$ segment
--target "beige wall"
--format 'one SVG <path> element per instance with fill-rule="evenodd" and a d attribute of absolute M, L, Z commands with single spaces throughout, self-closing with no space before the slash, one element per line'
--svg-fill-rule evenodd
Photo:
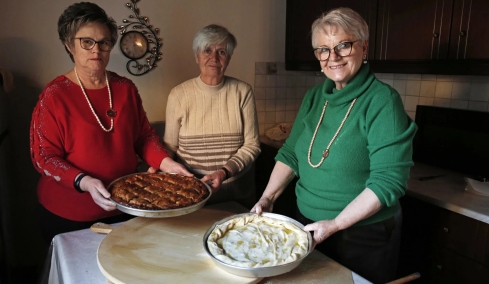
<path fill-rule="evenodd" d="M 31 265 L 44 259 L 44 252 L 39 248 L 41 244 L 35 216 L 37 199 L 35 189 L 39 175 L 34 169 L 30 160 L 29 147 L 29 126 L 32 110 L 43 87 L 57 76 L 66 73 L 73 65 L 57 36 L 57 19 L 65 8 L 76 1 L 56 0 L 27 0 L 15 1 L 1 1 L 0 16 L 2 24 L 0 31 L 0 67 L 8 69 L 14 74 L 15 88 L 9 95 L 11 115 L 9 144 L 13 145 L 8 167 L 12 171 L 11 178 L 14 185 L 9 192 L 0 192 L 0 197 L 8 204 L 13 204 L 3 216 L 5 226 L 9 227 L 7 260 L 12 267 Z M 147 16 L 153 26 L 160 29 L 160 35 L 163 39 L 163 59 L 158 62 L 158 67 L 145 75 L 137 77 L 130 75 L 125 68 L 127 60 L 122 55 L 117 45 L 112 52 L 108 69 L 133 80 L 138 87 L 150 121 L 164 120 L 167 96 L 172 87 L 190 78 L 197 76 L 199 71 L 193 57 L 191 45 L 195 33 L 204 26 L 213 23 L 224 25 L 237 37 L 238 45 L 226 74 L 246 81 L 253 86 L 255 73 L 255 62 L 275 62 L 284 60 L 285 32 L 285 0 L 141 0 L 138 4 L 141 16 Z M 119 25 L 133 13 L 124 5 L 130 0 L 95 0 Z"/>
<path fill-rule="evenodd" d="M 241 79 L 253 85 L 255 61 L 283 61 L 285 40 L 285 0 L 143 0 L 138 3 L 141 16 L 147 16 L 153 26 L 160 29 L 160 35 L 163 39 L 163 59 L 158 62 L 158 67 L 149 73 L 139 77 L 130 75 L 125 69 L 126 59 L 121 53 L 117 44 L 112 53 L 108 69 L 128 77 L 134 81 L 139 89 L 150 121 L 164 120 L 167 95 L 172 87 L 198 74 L 191 47 L 194 34 L 202 27 L 211 23 L 223 24 L 237 37 L 238 45 L 226 74 Z M 24 0 L 20 1 L 3 1 L 0 14 L 3 24 L 0 30 L 0 66 L 8 68 L 37 88 L 41 88 L 56 76 L 64 73 L 73 66 L 58 39 L 56 29 L 57 19 L 65 8 L 76 1 L 56 0 L 39 1 L 35 0 Z M 119 24 L 133 12 L 124 6 L 129 0 L 95 0 Z"/>

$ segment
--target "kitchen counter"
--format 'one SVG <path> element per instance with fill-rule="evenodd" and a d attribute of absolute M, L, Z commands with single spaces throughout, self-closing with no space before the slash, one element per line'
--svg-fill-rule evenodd
<path fill-rule="evenodd" d="M 489 225 L 489 197 L 478 195 L 465 191 L 466 184 L 463 174 L 433 166 L 421 163 L 416 163 L 411 169 L 411 177 L 409 181 L 409 187 L 406 194 L 432 204 L 449 210 L 485 223 Z M 444 175 L 429 180 L 421 181 L 418 179 L 421 177 L 433 176 Z"/>
<path fill-rule="evenodd" d="M 411 176 L 408 185 L 407 195 L 471 218 L 489 224 L 489 197 L 481 196 L 465 191 L 466 183 L 464 179 L 465 176 L 461 173 L 452 171 L 422 163 L 416 163 L 411 169 Z M 260 136 L 260 143 L 279 149 L 283 145 L 283 141 L 275 141 L 264 135 Z M 438 176 L 443 175 L 429 180 L 419 181 L 419 177 Z"/>

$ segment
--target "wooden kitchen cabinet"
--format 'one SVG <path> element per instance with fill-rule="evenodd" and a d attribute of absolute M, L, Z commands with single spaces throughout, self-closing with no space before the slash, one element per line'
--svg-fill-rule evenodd
<path fill-rule="evenodd" d="M 378 24 L 376 34 L 376 42 L 375 59 L 382 60 L 437 60 L 452 59 L 456 60 L 463 59 L 488 59 L 489 55 L 483 43 L 489 43 L 489 34 L 487 30 L 487 17 L 486 12 L 489 7 L 489 2 L 485 0 L 412 0 L 408 1 L 386 0 L 379 0 Z"/>
<path fill-rule="evenodd" d="M 435 245 L 435 246 L 432 252 L 432 257 L 430 260 L 429 283 L 444 283 L 448 284 L 453 283 L 453 284 L 468 283 L 479 283 L 479 272 L 482 266 L 479 264 L 461 255 L 454 253 L 450 250 L 441 248 Z"/>
<path fill-rule="evenodd" d="M 319 64 L 313 55 L 310 43 L 310 28 L 313 21 L 323 12 L 336 7 L 349 7 L 360 13 L 365 19 L 369 26 L 369 48 L 368 59 L 374 72 L 385 73 L 475 75 L 489 75 L 489 54 L 487 53 L 489 41 L 486 12 L 489 8 L 489 0 L 412 0 L 408 1 L 390 0 L 347 0 L 343 1 L 333 0 L 312 0 L 306 4 L 298 0 L 287 0 L 286 25 L 286 70 L 319 71 Z"/>
<path fill-rule="evenodd" d="M 454 0 L 453 13 L 451 24 L 452 27 L 450 37 L 448 59 L 488 59 L 489 57 L 487 45 L 489 44 L 489 34 L 487 26 L 488 16 L 487 11 L 489 8 L 489 1 L 485 0 Z"/>
<path fill-rule="evenodd" d="M 487 19 L 486 12 L 489 7 L 489 1 L 485 0 L 412 0 L 408 1 L 386 0 L 379 0 L 378 7 L 378 20 L 375 38 L 375 52 L 374 59 L 371 63 L 372 69 L 376 72 L 428 74 L 479 75 L 489 75 L 489 55 L 485 46 L 489 43 L 489 33 L 487 29 Z"/>
<path fill-rule="evenodd" d="M 448 210 L 425 202 L 411 196 L 405 196 L 400 199 L 403 211 L 403 223 L 399 269 L 399 275 L 411 273 L 417 271 L 421 273 L 420 283 L 489 283 L 489 225 L 479 221 Z"/>
<path fill-rule="evenodd" d="M 379 0 L 378 24 L 376 34 L 376 41 L 375 60 L 426 60 L 446 58 L 448 42 L 450 33 L 451 3 L 446 3 L 454 0 L 413 0 L 407 1 L 385 0 Z"/>
<path fill-rule="evenodd" d="M 320 16 L 323 11 L 323 0 L 311 0 L 306 6 L 302 1 L 294 0 L 287 0 L 286 9 L 286 46 L 285 50 L 286 62 L 286 69 L 291 70 L 296 70 L 319 71 L 321 68 L 317 60 L 314 55 L 311 40 L 311 34 L 310 32 L 313 21 Z"/>

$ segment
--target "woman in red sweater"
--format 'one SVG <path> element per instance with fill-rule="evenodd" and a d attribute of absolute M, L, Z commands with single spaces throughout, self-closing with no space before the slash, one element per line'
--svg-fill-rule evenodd
<path fill-rule="evenodd" d="M 155 131 L 150 125 L 143 108 L 141 98 L 135 85 L 128 79 L 106 70 L 112 48 L 117 40 L 118 33 L 115 21 L 107 15 L 103 9 L 93 3 L 84 2 L 70 5 L 58 19 L 58 29 L 59 37 L 74 64 L 74 68 L 63 75 L 56 78 L 45 87 L 33 112 L 30 133 L 31 157 L 35 167 L 42 175 L 38 185 L 41 230 L 47 243 L 57 234 L 69 231 L 87 228 L 97 221 L 101 221 L 111 223 L 127 219 L 110 199 L 106 186 L 115 179 L 136 171 L 139 156 L 151 166 L 164 171 L 191 175 L 182 165 L 172 160 L 164 150 Z"/>

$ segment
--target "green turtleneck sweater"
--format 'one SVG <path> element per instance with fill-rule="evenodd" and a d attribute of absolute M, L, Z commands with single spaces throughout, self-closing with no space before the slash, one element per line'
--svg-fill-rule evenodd
<path fill-rule="evenodd" d="M 406 114 L 400 97 L 396 90 L 375 78 L 374 74 L 370 72 L 368 64 L 364 64 L 352 80 L 342 90 L 336 90 L 334 81 L 327 79 L 323 85 L 316 86 L 308 91 L 303 101 L 295 121 L 290 135 L 276 157 L 276 160 L 288 165 L 299 178 L 296 186 L 297 204 L 302 214 L 313 221 L 333 219 L 355 198 L 366 188 L 370 188 L 376 195 L 382 205 L 381 210 L 372 216 L 357 223 L 356 225 L 373 223 L 392 217 L 400 208 L 398 200 L 405 192 L 412 162 L 412 142 L 417 128 L 415 124 Z M 329 102 L 315 138 L 310 157 L 312 164 L 318 164 L 325 149 L 338 129 L 352 102 L 357 97 L 351 112 L 330 148 L 329 155 L 319 167 L 313 169 L 308 161 L 308 152 L 313 135 L 320 119 L 325 101 Z"/>

